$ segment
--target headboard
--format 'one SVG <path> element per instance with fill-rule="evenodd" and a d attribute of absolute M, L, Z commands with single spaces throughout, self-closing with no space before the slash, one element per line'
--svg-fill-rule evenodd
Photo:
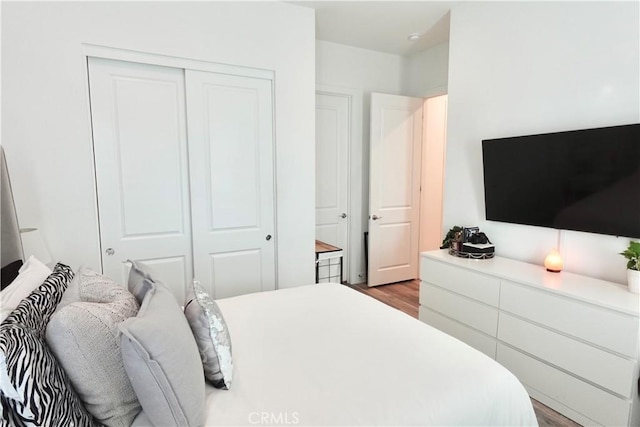
<path fill-rule="evenodd" d="M 23 250 L 17 218 L 5 155 L 4 148 L 0 145 L 0 171 L 1 175 L 0 180 L 1 188 L 0 186 L 1 209 L 0 213 L 1 219 L 1 255 L 0 260 L 2 288 L 12 281 L 23 261 Z"/>

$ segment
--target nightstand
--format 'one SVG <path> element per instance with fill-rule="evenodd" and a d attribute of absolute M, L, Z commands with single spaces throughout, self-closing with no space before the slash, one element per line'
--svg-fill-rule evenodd
<path fill-rule="evenodd" d="M 343 261 L 343 250 L 340 248 L 318 240 L 315 241 L 316 273 L 316 283 L 333 282 L 342 283 Z"/>

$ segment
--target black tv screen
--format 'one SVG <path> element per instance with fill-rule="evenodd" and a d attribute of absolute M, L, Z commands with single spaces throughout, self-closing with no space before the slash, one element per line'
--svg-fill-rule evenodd
<path fill-rule="evenodd" d="M 640 236 L 640 123 L 621 126 L 482 140 L 486 219 L 497 221 L 636 238 Z"/>

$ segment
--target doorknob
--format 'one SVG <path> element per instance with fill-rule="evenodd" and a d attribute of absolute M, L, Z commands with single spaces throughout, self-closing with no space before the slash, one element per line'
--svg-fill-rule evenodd
<path fill-rule="evenodd" d="M 272 237 L 269 233 L 266 237 L 267 242 L 268 241 L 271 240 Z"/>
<path fill-rule="evenodd" d="M 380 216 L 378 216 L 374 214 L 372 217 L 372 221 L 373 219 L 374 221 L 383 218 Z"/>
<path fill-rule="evenodd" d="M 115 254 L 115 250 L 112 248 L 107 248 L 105 251 L 106 255 L 109 256 L 113 256 Z"/>
<path fill-rule="evenodd" d="M 343 213 L 339 216 L 344 219 L 345 218 L 347 217 L 347 214 L 345 213 Z"/>

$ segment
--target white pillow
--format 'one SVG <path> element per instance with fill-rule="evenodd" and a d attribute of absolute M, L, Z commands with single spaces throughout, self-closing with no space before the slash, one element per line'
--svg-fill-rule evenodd
<path fill-rule="evenodd" d="M 0 292 L 0 322 L 4 320 L 18 305 L 22 299 L 26 298 L 33 290 L 39 287 L 52 272 L 52 270 L 32 255 L 19 270 L 19 275 L 5 289 Z"/>

